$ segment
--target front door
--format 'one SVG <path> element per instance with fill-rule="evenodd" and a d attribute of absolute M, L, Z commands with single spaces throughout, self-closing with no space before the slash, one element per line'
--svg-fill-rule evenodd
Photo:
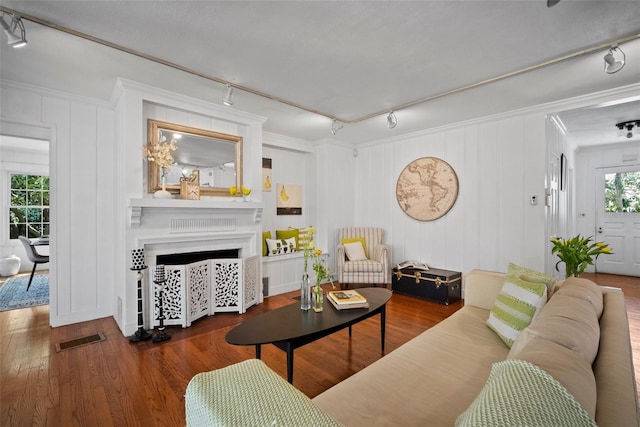
<path fill-rule="evenodd" d="M 640 166 L 630 166 L 598 169 L 596 173 L 595 199 L 596 205 L 594 239 L 598 241 L 604 241 L 612 248 L 613 254 L 600 256 L 596 261 L 596 272 L 634 276 L 640 276 Z"/>

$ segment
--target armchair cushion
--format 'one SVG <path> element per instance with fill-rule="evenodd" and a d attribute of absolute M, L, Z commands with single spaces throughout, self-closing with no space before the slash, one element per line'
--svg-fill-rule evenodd
<path fill-rule="evenodd" d="M 367 260 L 363 246 L 359 240 L 354 242 L 344 244 L 346 255 L 349 261 L 360 261 Z"/>
<path fill-rule="evenodd" d="M 356 237 L 354 238 L 342 238 L 341 240 L 341 244 L 344 245 L 351 243 L 357 242 L 361 242 L 364 253 L 366 254 L 366 246 L 366 241 L 364 237 Z M 365 254 L 365 259 L 366 257 L 366 255 Z"/>

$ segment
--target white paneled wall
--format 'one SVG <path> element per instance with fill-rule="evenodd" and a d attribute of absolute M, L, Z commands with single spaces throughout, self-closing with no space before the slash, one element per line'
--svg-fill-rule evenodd
<path fill-rule="evenodd" d="M 332 209 L 322 210 L 322 216 L 330 226 L 328 231 L 333 234 L 342 226 L 378 226 L 385 229 L 387 243 L 391 249 L 393 264 L 405 259 L 423 260 L 436 267 L 466 272 L 474 268 L 505 271 L 509 261 L 528 265 L 537 269 L 544 269 L 545 234 L 544 227 L 545 204 L 529 205 L 529 195 L 534 194 L 543 200 L 545 167 L 544 113 L 533 113 L 492 119 L 373 143 L 359 147 L 357 158 L 346 150 L 333 146 L 327 146 L 326 170 L 333 170 L 336 159 L 347 164 L 329 176 L 329 186 L 320 185 L 321 205 L 332 206 Z M 395 196 L 396 179 L 406 165 L 419 157 L 440 157 L 451 164 L 458 176 L 460 188 L 457 202 L 447 215 L 435 221 L 422 222 L 412 219 L 401 211 Z M 349 200 L 345 201 L 335 189 L 344 188 Z M 349 188 L 345 183 L 350 181 L 354 184 Z"/>
<path fill-rule="evenodd" d="M 114 144 L 114 114 L 107 103 L 2 82 L 2 124 L 9 122 L 20 125 L 25 134 L 15 136 L 28 136 L 32 129 L 47 129 L 50 142 L 51 233 L 50 294 L 50 323 L 55 326 L 113 315 L 113 238 L 118 233 L 114 223 L 112 207 L 115 203 L 113 156 L 110 151 Z"/>

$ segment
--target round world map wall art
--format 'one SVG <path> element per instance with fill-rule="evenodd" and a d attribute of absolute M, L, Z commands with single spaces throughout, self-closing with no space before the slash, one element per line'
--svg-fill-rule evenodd
<path fill-rule="evenodd" d="M 423 157 L 413 161 L 405 167 L 398 179 L 396 187 L 396 198 L 402 210 L 411 217 L 420 221 L 432 221 L 444 216 L 454 205 L 458 195 L 459 185 L 457 176 L 453 168 L 444 160 L 434 157 Z"/>

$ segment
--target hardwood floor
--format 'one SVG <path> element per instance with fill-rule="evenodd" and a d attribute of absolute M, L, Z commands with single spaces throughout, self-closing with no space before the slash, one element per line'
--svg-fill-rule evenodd
<path fill-rule="evenodd" d="M 112 318 L 108 318 L 50 329 L 48 306 L 0 312 L 0 399 L 1 405 L 0 426 L 180 426 L 185 424 L 184 395 L 189 380 L 197 373 L 223 367 L 255 356 L 253 347 L 239 347 L 226 344 L 224 337 L 231 328 L 249 318 L 265 311 L 296 302 L 292 299 L 297 292 L 266 298 L 263 304 L 250 308 L 246 314 L 221 313 L 197 321 L 189 328 L 168 328 L 172 335 L 170 340 L 160 344 L 151 342 L 131 343 L 123 336 Z M 382 357 L 379 345 L 379 315 L 354 325 L 352 339 L 345 330 L 295 350 L 294 385 L 311 398 Z M 386 353 L 391 352 L 415 336 L 452 314 L 463 305 L 459 302 L 446 306 L 394 293 L 387 307 L 387 328 Z M 623 287 L 627 298 L 636 368 L 640 366 L 640 279 L 598 274 L 596 280 L 599 284 Z M 54 344 L 98 332 L 105 333 L 106 341 L 57 353 Z M 268 344 L 262 348 L 262 359 L 282 377 L 286 378 L 285 353 Z"/>

